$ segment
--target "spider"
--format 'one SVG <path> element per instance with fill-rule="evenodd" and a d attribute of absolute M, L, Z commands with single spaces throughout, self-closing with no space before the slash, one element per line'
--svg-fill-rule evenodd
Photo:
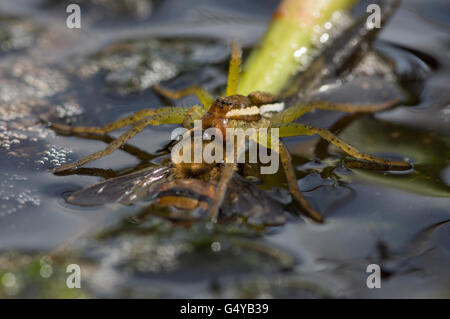
<path fill-rule="evenodd" d="M 398 101 L 388 101 L 384 103 L 365 105 L 357 105 L 316 101 L 302 103 L 286 108 L 283 103 L 279 103 L 278 97 L 270 93 L 259 91 L 252 92 L 247 96 L 237 94 L 242 52 L 240 48 L 234 44 L 229 65 L 228 76 L 225 96 L 214 99 L 207 91 L 200 87 L 192 86 L 182 90 L 174 91 L 155 85 L 154 90 L 162 96 L 175 100 L 190 95 L 196 95 L 202 104 L 189 107 L 168 106 L 157 109 L 144 109 L 136 112 L 130 116 L 118 120 L 101 127 L 69 126 L 55 123 L 51 124 L 52 128 L 61 133 L 83 135 L 88 134 L 103 135 L 127 126 L 132 126 L 128 130 L 110 143 L 105 149 L 92 154 L 75 162 L 64 165 L 54 169 L 54 174 L 80 167 L 90 162 L 110 154 L 122 146 L 129 140 L 149 125 L 180 124 L 191 130 L 194 120 L 202 120 L 203 129 L 214 127 L 222 131 L 227 128 L 255 127 L 260 128 L 279 128 L 279 137 L 286 137 L 302 135 L 318 135 L 354 158 L 364 163 L 379 165 L 388 168 L 399 168 L 408 169 L 412 165 L 404 161 L 392 161 L 362 152 L 347 143 L 329 131 L 321 128 L 293 122 L 306 113 L 316 109 L 354 113 L 359 112 L 375 112 L 393 107 Z M 299 189 L 294 169 L 289 151 L 280 139 L 279 144 L 279 154 L 293 202 L 297 208 L 316 222 L 322 222 L 323 218 L 306 200 Z M 237 163 L 215 163 L 215 168 L 219 168 L 214 198 L 209 208 L 210 219 L 216 221 L 231 179 L 237 167 Z M 191 171 L 187 178 L 195 177 L 196 173 Z M 197 175 L 204 174 L 198 171 Z"/>

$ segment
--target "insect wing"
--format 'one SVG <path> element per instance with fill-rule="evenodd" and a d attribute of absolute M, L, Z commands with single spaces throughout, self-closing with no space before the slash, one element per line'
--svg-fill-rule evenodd
<path fill-rule="evenodd" d="M 144 170 L 109 179 L 75 192 L 71 194 L 67 201 L 71 204 L 82 206 L 92 206 L 118 202 L 128 205 L 141 200 L 151 200 L 156 194 L 161 184 L 168 176 L 170 169 L 166 167 L 160 167 L 156 169 L 152 167 Z"/>
<path fill-rule="evenodd" d="M 231 215 L 235 214 L 247 218 L 247 222 L 256 225 L 280 225 L 285 223 L 286 219 L 282 204 L 277 201 L 265 192 L 236 173 L 231 181 L 225 198 L 221 208 L 221 213 L 227 215 Z"/>

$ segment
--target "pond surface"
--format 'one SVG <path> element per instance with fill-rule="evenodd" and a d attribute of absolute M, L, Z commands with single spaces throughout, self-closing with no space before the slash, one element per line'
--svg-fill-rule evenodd
<path fill-rule="evenodd" d="M 278 1 L 194 1 L 179 0 L 153 1 L 115 1 L 109 6 L 103 1 L 82 1 L 82 29 L 73 31 L 65 27 L 67 1 L 35 0 L 0 1 L 0 297 L 277 297 L 292 298 L 327 297 L 429 297 L 450 298 L 450 5 L 444 0 L 404 2 L 375 42 L 374 47 L 395 62 L 395 69 L 403 84 L 418 97 L 414 102 L 374 115 L 352 117 L 322 112 L 309 113 L 302 121 L 333 130 L 342 138 L 362 150 L 382 156 L 411 159 L 415 169 L 401 173 L 343 167 L 340 152 L 314 137 L 288 138 L 286 142 L 293 155 L 301 189 L 309 201 L 324 215 L 326 221 L 322 226 L 287 212 L 287 223 L 278 227 L 256 228 L 239 223 L 213 225 L 202 221 L 192 225 L 167 219 L 164 210 L 143 204 L 128 206 L 113 204 L 90 208 L 77 207 L 64 202 L 69 193 L 109 177 L 126 173 L 136 167 L 160 163 L 159 149 L 165 146 L 174 126 L 150 127 L 129 143 L 145 151 L 131 150 L 136 156 L 120 151 L 87 166 L 98 168 L 96 176 L 76 175 L 55 176 L 48 170 L 104 148 L 104 142 L 57 135 L 43 124 L 40 119 L 85 125 L 102 125 L 144 108 L 156 108 L 165 104 L 149 87 L 158 81 L 171 88 L 181 88 L 195 82 L 218 95 L 225 82 L 230 39 L 236 39 L 249 49 L 262 35 Z M 334 90 L 323 90 L 320 94 L 325 100 L 365 103 L 379 98 L 374 87 L 381 85 L 365 71 Z M 279 173 L 261 186 L 271 194 L 289 202 L 283 176 Z M 82 289 L 66 289 L 67 264 L 80 264 L 83 276 Z M 382 268 L 382 289 L 367 289 L 367 265 L 376 263 Z M 177 101 L 182 107 L 197 103 L 193 96 Z"/>

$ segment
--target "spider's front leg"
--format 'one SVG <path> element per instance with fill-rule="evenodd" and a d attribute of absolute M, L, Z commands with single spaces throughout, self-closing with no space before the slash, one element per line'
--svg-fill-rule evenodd
<path fill-rule="evenodd" d="M 359 105 L 346 103 L 336 103 L 320 101 L 314 101 L 307 103 L 299 104 L 292 106 L 277 114 L 272 117 L 271 123 L 276 124 L 290 123 L 305 114 L 315 109 L 319 109 L 323 110 L 334 111 L 349 113 L 371 113 L 380 111 L 388 109 L 393 107 L 400 102 L 397 100 L 391 100 L 386 102 L 375 104 L 363 104 Z"/>
<path fill-rule="evenodd" d="M 338 103 L 319 101 L 314 101 L 310 103 L 311 107 L 314 108 L 323 110 L 334 111 L 349 113 L 372 113 L 377 112 L 391 108 L 398 104 L 400 101 L 395 99 L 384 102 L 372 104 L 358 104 L 342 103 Z"/>
<path fill-rule="evenodd" d="M 257 143 L 263 147 L 270 148 L 275 151 L 279 154 L 288 185 L 288 188 L 292 196 L 295 206 L 316 222 L 323 222 L 323 218 L 317 211 L 313 209 L 305 198 L 302 194 L 298 186 L 295 172 L 294 168 L 292 164 L 292 159 L 288 150 L 284 144 L 279 139 L 281 136 L 273 136 L 271 131 L 271 134 L 264 133 L 260 131 L 257 135 L 257 139 L 252 140 Z M 274 138 L 278 139 L 274 142 L 272 139 Z"/>
<path fill-rule="evenodd" d="M 237 94 L 240 71 L 240 67 L 242 62 L 242 51 L 240 46 L 236 42 L 232 42 L 232 53 L 229 65 L 228 73 L 228 77 L 225 95 L 230 96 Z"/>
<path fill-rule="evenodd" d="M 131 128 L 108 145 L 106 149 L 92 154 L 73 163 L 67 164 L 59 167 L 54 170 L 54 173 L 57 173 L 82 166 L 87 163 L 103 157 L 110 154 L 123 145 L 130 139 L 142 131 L 145 127 L 150 125 L 171 124 L 179 124 L 183 122 L 189 110 L 188 108 L 179 108 L 173 107 L 166 109 L 171 111 L 157 113 L 153 115 L 139 120 L 133 124 Z"/>
<path fill-rule="evenodd" d="M 171 90 L 158 85 L 153 85 L 152 87 L 155 92 L 164 97 L 174 100 L 179 99 L 186 96 L 192 95 L 196 95 L 206 110 L 210 107 L 214 100 L 212 96 L 209 93 L 209 92 L 202 88 L 197 86 L 191 86 L 184 89 L 178 90 Z"/>
<path fill-rule="evenodd" d="M 205 108 L 199 105 L 194 105 L 187 111 L 185 117 L 183 121 L 183 127 L 188 128 L 186 129 L 191 129 L 193 128 L 192 124 L 197 120 L 200 120 L 206 112 L 207 112 Z"/>
<path fill-rule="evenodd" d="M 210 218 L 213 222 L 217 222 L 218 214 L 221 206 L 225 197 L 229 183 L 237 166 L 237 163 L 226 163 L 223 169 L 222 168 L 221 176 L 215 190 L 215 196 L 211 207 L 209 212 Z"/>
<path fill-rule="evenodd" d="M 233 176 L 234 172 L 237 168 L 237 164 L 244 154 L 245 152 L 245 145 L 235 144 L 233 153 L 226 153 L 224 160 L 225 161 L 223 169 L 222 169 L 220 178 L 216 186 L 215 194 L 213 202 L 209 211 L 210 218 L 213 222 L 217 222 L 218 216 L 219 211 L 225 197 L 229 183 Z M 232 144 L 228 143 L 226 145 L 234 145 Z M 225 138 L 229 138 L 228 136 Z"/>
<path fill-rule="evenodd" d="M 324 129 L 296 123 L 291 123 L 289 124 L 281 124 L 271 126 L 273 127 L 278 127 L 280 137 L 285 137 L 303 135 L 312 135 L 316 134 L 337 147 L 349 155 L 357 159 L 372 163 L 380 164 L 386 167 L 393 168 L 403 168 L 407 169 L 411 168 L 411 164 L 404 161 L 392 161 L 359 151 L 354 147 L 344 141 L 329 131 Z"/>
<path fill-rule="evenodd" d="M 317 211 L 313 209 L 305 198 L 302 194 L 298 186 L 294 168 L 292 164 L 292 159 L 288 150 L 284 144 L 280 140 L 279 145 L 279 151 L 280 157 L 286 177 L 288 183 L 288 187 L 293 199 L 294 204 L 302 211 L 311 218 L 315 221 L 320 223 L 323 222 L 323 218 Z"/>

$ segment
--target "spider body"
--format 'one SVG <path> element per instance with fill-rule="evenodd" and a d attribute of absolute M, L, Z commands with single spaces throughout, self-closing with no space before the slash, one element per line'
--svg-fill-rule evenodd
<path fill-rule="evenodd" d="M 226 128 L 231 127 L 242 127 L 248 122 L 255 122 L 257 127 L 263 127 L 265 123 L 259 123 L 265 113 L 263 108 L 260 107 L 272 104 L 268 104 L 275 101 L 276 97 L 268 93 L 256 91 L 251 93 L 247 96 L 236 94 L 215 99 L 205 115 L 201 118 L 202 124 L 204 130 L 214 127 L 221 131 L 222 135 L 226 137 Z M 279 107 L 277 110 L 280 111 Z"/>

